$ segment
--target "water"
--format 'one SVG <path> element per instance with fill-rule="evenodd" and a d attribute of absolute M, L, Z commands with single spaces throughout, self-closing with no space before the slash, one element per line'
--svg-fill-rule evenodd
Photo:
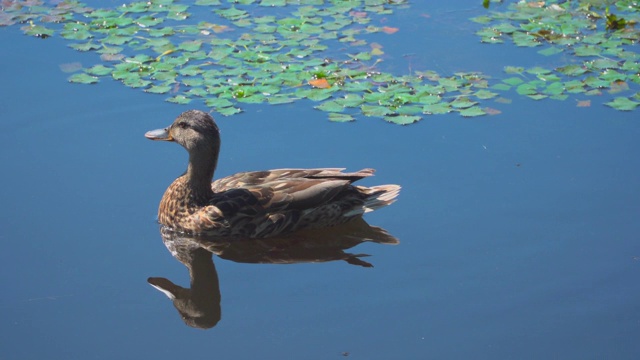
<path fill-rule="evenodd" d="M 633 155 L 640 152 L 638 112 L 618 112 L 599 105 L 577 109 L 574 100 L 536 102 L 515 96 L 501 115 L 468 120 L 457 116 L 435 116 L 409 127 L 392 126 L 376 119 L 364 119 L 352 124 L 331 124 L 308 104 L 250 107 L 243 115 L 218 119 L 224 140 L 217 177 L 241 171 L 286 167 L 375 167 L 377 176 L 362 181 L 367 185 L 394 183 L 404 186 L 397 204 L 367 215 L 367 222 L 384 228 L 401 240 L 398 246 L 364 243 L 348 251 L 367 254 L 373 268 L 354 266 L 342 261 L 288 265 L 245 264 L 214 257 L 221 297 L 221 320 L 210 331 L 186 327 L 168 299 L 146 283 L 147 277 L 164 277 L 184 287 L 190 283 L 187 269 L 169 254 L 162 242 L 155 219 L 157 204 L 165 188 L 186 167 L 186 154 L 178 145 L 145 140 L 143 132 L 168 124 L 186 108 L 106 80 L 95 86 L 70 85 L 58 65 L 89 58 L 65 47 L 63 40 L 27 38 L 15 27 L 0 29 L 2 94 L 0 98 L 0 160 L 3 166 L 0 219 L 2 308 L 0 354 L 6 359 L 221 358 L 389 359 L 458 358 L 574 358 L 636 359 L 640 355 L 639 258 L 640 165 Z M 451 33 L 460 42 L 452 43 L 425 39 L 425 47 L 397 41 L 398 53 L 410 48 L 418 62 L 447 69 L 463 66 L 467 44 L 484 52 L 468 57 L 470 69 L 495 67 L 494 58 L 522 56 L 479 46 L 463 27 Z M 471 16 L 443 10 L 437 20 Z M 393 62 L 398 69 L 409 65 Z M 456 63 L 436 55 L 445 54 Z"/>

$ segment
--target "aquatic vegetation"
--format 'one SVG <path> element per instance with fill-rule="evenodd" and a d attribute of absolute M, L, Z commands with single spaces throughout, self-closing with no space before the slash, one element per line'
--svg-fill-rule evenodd
<path fill-rule="evenodd" d="M 307 99 L 316 102 L 315 108 L 328 113 L 329 120 L 337 122 L 353 121 L 357 115 L 382 118 L 389 122 L 405 125 L 419 121 L 425 115 L 451 113 L 472 117 L 500 112 L 482 105 L 489 100 L 499 98 L 499 93 L 512 91 L 535 100 L 549 98 L 563 100 L 572 95 L 623 94 L 640 84 L 640 66 L 636 47 L 640 37 L 636 26 L 639 16 L 638 5 L 630 0 L 620 0 L 610 7 L 598 7 L 589 2 L 520 2 L 503 5 L 507 11 L 490 9 L 486 14 L 472 19 L 484 27 L 476 32 L 483 43 L 498 44 L 508 41 L 520 47 L 540 47 L 540 56 L 568 59 L 568 63 L 551 69 L 538 68 L 505 67 L 506 77 L 494 80 L 478 72 L 471 71 L 445 75 L 433 71 L 393 74 L 380 71 L 377 66 L 384 51 L 382 45 L 367 41 L 374 33 L 383 36 L 402 36 L 402 27 L 381 24 L 379 18 L 393 14 L 396 8 L 409 6 L 408 0 L 352 0 L 340 1 L 318 0 L 197 0 L 192 4 L 183 4 L 173 0 L 155 0 L 124 4 L 112 9 L 94 9 L 74 0 L 66 0 L 51 6 L 39 0 L 5 1 L 0 12 L 0 26 L 19 24 L 26 34 L 42 38 L 59 36 L 69 41 L 69 46 L 79 51 L 99 53 L 102 62 L 69 76 L 70 83 L 93 84 L 107 77 L 181 105 L 200 100 L 217 112 L 227 116 L 241 112 L 242 105 L 255 103 L 282 104 Z M 630 96 L 618 96 L 605 104 L 619 110 L 634 110 L 640 103 L 640 92 Z M 212 9 L 208 13 L 196 7 Z"/>
<path fill-rule="evenodd" d="M 505 79 L 492 87 L 502 90 L 516 89 L 517 93 L 536 100 L 547 98 L 565 100 L 570 94 L 601 95 L 604 91 L 614 94 L 629 90 L 630 86 L 640 84 L 640 55 L 636 49 L 640 39 L 640 31 L 634 27 L 640 20 L 640 7 L 636 1 L 620 0 L 610 6 L 602 1 L 546 1 L 534 1 L 510 3 L 507 11 L 493 11 L 486 15 L 471 19 L 486 26 L 477 32 L 483 42 L 493 44 L 509 41 L 520 47 L 541 47 L 538 53 L 544 56 L 568 59 L 569 64 L 550 69 L 538 67 L 529 69 L 506 66 L 504 72 L 519 75 Z M 640 103 L 640 92 L 628 97 L 618 97 L 605 104 L 619 110 L 634 110 Z"/>

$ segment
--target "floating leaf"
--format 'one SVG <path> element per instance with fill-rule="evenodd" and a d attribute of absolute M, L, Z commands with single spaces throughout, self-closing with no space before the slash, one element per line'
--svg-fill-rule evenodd
<path fill-rule="evenodd" d="M 448 113 L 452 111 L 450 106 L 448 104 L 442 103 L 438 103 L 436 104 L 430 104 L 423 106 L 423 113 L 428 114 L 444 114 Z"/>
<path fill-rule="evenodd" d="M 504 69 L 505 73 L 510 74 L 519 74 L 523 73 L 525 69 L 522 67 L 509 66 L 505 66 Z"/>
<path fill-rule="evenodd" d="M 484 90 L 475 91 L 474 96 L 476 97 L 483 100 L 490 99 L 495 97 L 499 95 L 498 94 L 487 90 L 482 89 Z"/>
<path fill-rule="evenodd" d="M 242 112 L 242 109 L 237 108 L 233 107 L 224 107 L 226 108 L 218 109 L 217 108 L 217 112 L 225 116 L 229 116 Z"/>
<path fill-rule="evenodd" d="M 238 9 L 234 7 L 230 7 L 232 8 L 224 9 L 220 9 L 214 10 L 214 12 L 221 16 L 230 20 L 235 21 L 247 16 L 249 15 L 246 11 Z"/>
<path fill-rule="evenodd" d="M 591 100 L 580 100 L 582 101 L 577 101 L 576 107 L 590 107 L 591 105 Z"/>
<path fill-rule="evenodd" d="M 399 28 L 385 26 L 381 29 L 384 33 L 389 34 L 393 34 L 400 30 L 399 29 Z"/>
<path fill-rule="evenodd" d="M 460 114 L 465 117 L 473 117 L 485 115 L 488 114 L 483 109 L 477 106 L 472 106 L 474 107 L 467 108 L 460 110 Z"/>
<path fill-rule="evenodd" d="M 506 84 L 495 84 L 490 87 L 493 89 L 503 91 L 507 91 L 511 89 L 511 86 Z"/>
<path fill-rule="evenodd" d="M 190 52 L 194 52 L 200 50 L 202 43 L 202 42 L 198 40 L 194 40 L 192 41 L 185 41 L 181 43 L 178 47 L 180 49 Z"/>
<path fill-rule="evenodd" d="M 487 115 L 492 115 L 490 116 L 497 115 L 498 115 L 502 113 L 500 110 L 488 107 L 487 107 L 483 109 Z"/>
<path fill-rule="evenodd" d="M 74 62 L 70 63 L 60 64 L 59 67 L 61 71 L 67 73 L 71 73 L 82 69 L 82 64 L 79 62 Z"/>
<path fill-rule="evenodd" d="M 88 84 L 93 84 L 98 82 L 99 81 L 97 77 L 89 75 L 85 73 L 79 73 L 73 75 L 68 78 L 68 81 L 73 83 Z"/>
<path fill-rule="evenodd" d="M 575 47 L 574 50 L 575 55 L 584 57 L 589 56 L 596 56 L 600 55 L 601 51 L 601 49 L 595 46 L 587 45 L 582 45 Z"/>
<path fill-rule="evenodd" d="M 333 122 L 351 122 L 356 120 L 351 115 L 332 112 L 330 113 L 329 114 L 329 120 Z"/>
<path fill-rule="evenodd" d="M 393 112 L 393 111 L 386 107 L 382 106 L 362 105 L 361 108 L 362 113 L 366 116 L 375 116 L 380 117 L 394 113 Z"/>
<path fill-rule="evenodd" d="M 457 109 L 463 109 L 471 107 L 477 104 L 477 102 L 471 100 L 465 97 L 461 97 L 456 99 L 450 103 L 450 106 Z"/>
<path fill-rule="evenodd" d="M 422 113 L 422 107 L 418 106 L 410 106 L 404 105 L 406 106 L 401 106 L 396 108 L 396 113 L 400 115 L 413 115 L 417 114 Z"/>
<path fill-rule="evenodd" d="M 618 62 L 610 59 L 597 59 L 590 63 L 591 66 L 597 69 L 614 69 L 619 68 L 619 66 Z"/>
<path fill-rule="evenodd" d="M 161 94 L 169 92 L 172 88 L 172 86 L 168 85 L 161 85 L 157 86 L 151 86 L 150 88 L 146 89 L 145 90 L 145 91 L 150 93 Z"/>
<path fill-rule="evenodd" d="M 106 67 L 102 65 L 96 65 L 86 70 L 86 72 L 92 75 L 98 76 L 102 76 L 110 74 L 113 70 L 113 68 Z"/>
<path fill-rule="evenodd" d="M 420 116 L 399 115 L 397 116 L 385 116 L 384 119 L 385 121 L 401 125 L 407 125 L 412 124 L 421 120 L 423 118 Z"/>
<path fill-rule="evenodd" d="M 179 104 L 187 104 L 191 102 L 191 99 L 190 99 L 183 95 L 176 95 L 176 96 L 169 98 L 166 99 L 166 101 Z"/>
<path fill-rule="evenodd" d="M 321 79 L 317 79 L 309 80 L 308 83 L 314 87 L 323 89 L 328 88 L 332 87 L 331 86 L 325 78 L 319 78 Z"/>
<path fill-rule="evenodd" d="M 342 112 L 344 109 L 344 107 L 336 101 L 335 100 L 333 101 L 326 101 L 317 106 L 315 106 L 315 108 L 323 111 L 332 112 Z"/>
<path fill-rule="evenodd" d="M 615 109 L 625 111 L 631 111 L 635 109 L 636 107 L 640 105 L 640 102 L 637 102 L 624 97 L 616 97 L 614 100 L 606 103 L 605 104 Z"/>
<path fill-rule="evenodd" d="M 337 99 L 336 102 L 344 107 L 357 107 L 366 101 L 359 95 L 355 94 L 348 94 L 343 97 L 345 98 Z"/>
<path fill-rule="evenodd" d="M 538 51 L 538 53 L 542 55 L 547 56 L 556 55 L 554 54 L 562 53 L 564 50 L 560 48 L 556 47 L 548 47 L 548 48 Z"/>
<path fill-rule="evenodd" d="M 507 84 L 513 86 L 519 85 L 520 84 L 524 82 L 521 78 L 515 77 L 510 77 L 512 78 L 503 79 L 502 81 Z"/>
<path fill-rule="evenodd" d="M 274 104 L 272 105 L 291 103 L 298 99 L 296 98 L 291 97 L 287 95 L 276 94 L 278 95 L 270 96 L 267 99 L 267 100 L 269 104 Z"/>

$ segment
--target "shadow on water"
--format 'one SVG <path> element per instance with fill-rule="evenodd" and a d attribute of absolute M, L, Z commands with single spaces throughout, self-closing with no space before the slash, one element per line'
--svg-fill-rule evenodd
<path fill-rule="evenodd" d="M 165 294 L 173 303 L 185 324 L 192 327 L 205 329 L 214 327 L 221 318 L 221 297 L 218 276 L 212 256 L 214 254 L 223 259 L 240 263 L 259 264 L 282 264 L 315 263 L 341 260 L 353 265 L 365 267 L 374 267 L 371 263 L 362 260 L 367 254 L 345 252 L 346 250 L 368 241 L 376 243 L 392 245 L 398 244 L 399 240 L 382 228 L 371 226 L 363 218 L 356 218 L 346 223 L 329 228 L 304 230 L 277 237 L 260 239 L 227 238 L 193 235 L 174 231 L 162 225 L 160 231 L 165 246 L 176 259 L 188 268 L 190 277 L 190 288 L 184 288 L 163 277 L 150 277 L 147 282 Z"/>

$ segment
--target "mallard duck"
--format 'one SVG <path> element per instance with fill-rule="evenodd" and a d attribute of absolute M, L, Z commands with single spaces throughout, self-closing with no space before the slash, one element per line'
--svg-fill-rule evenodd
<path fill-rule="evenodd" d="M 221 141 L 218 127 L 211 116 L 203 111 L 189 110 L 179 115 L 169 127 L 147 132 L 144 137 L 153 140 L 175 141 L 189 152 L 189 161 L 186 172 L 175 180 L 164 193 L 159 206 L 158 220 L 161 224 L 179 231 L 229 237 L 264 238 L 292 232 L 300 229 L 329 227 L 346 222 L 365 213 L 393 203 L 401 187 L 397 185 L 385 185 L 369 187 L 351 185 L 355 181 L 373 175 L 374 169 L 366 169 L 349 173 L 340 168 L 284 169 L 238 173 L 212 182 L 217 163 Z"/>

